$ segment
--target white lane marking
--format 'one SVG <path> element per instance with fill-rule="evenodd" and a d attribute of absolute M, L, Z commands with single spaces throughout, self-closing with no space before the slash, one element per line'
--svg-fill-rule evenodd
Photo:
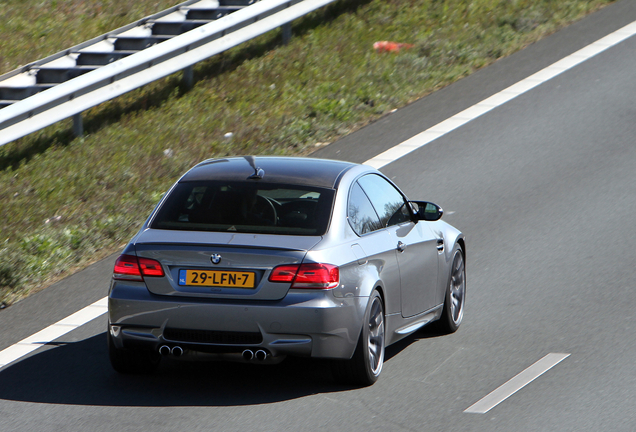
<path fill-rule="evenodd" d="M 504 384 L 465 410 L 466 413 L 475 413 L 484 414 L 502 402 L 527 385 L 552 368 L 569 356 L 571 354 L 550 353 Z"/>
<path fill-rule="evenodd" d="M 5 349 L 0 352 L 0 368 L 6 366 L 46 344 L 83 325 L 107 312 L 107 298 L 105 297 L 96 302 L 42 330 Z"/>
<path fill-rule="evenodd" d="M 523 93 L 636 34 L 636 21 L 624 27 L 544 69 L 446 120 L 367 161 L 364 163 L 378 169 L 398 159 L 503 104 Z M 0 368 L 30 353 L 42 345 L 50 342 L 75 328 L 88 322 L 103 314 L 106 310 L 101 311 L 97 316 L 87 312 L 90 308 L 102 303 L 106 309 L 107 298 L 105 297 L 67 318 L 73 317 L 74 325 L 65 330 L 63 320 L 0 352 Z M 38 343 L 24 342 L 36 338 Z M 83 313 L 87 314 L 82 318 Z"/>
<path fill-rule="evenodd" d="M 363 163 L 379 169 L 422 147 L 427 144 L 517 97 L 606 50 L 631 37 L 636 33 L 636 21 L 635 21 L 543 69 L 538 72 L 490 97 L 399 144 L 368 160 Z"/>

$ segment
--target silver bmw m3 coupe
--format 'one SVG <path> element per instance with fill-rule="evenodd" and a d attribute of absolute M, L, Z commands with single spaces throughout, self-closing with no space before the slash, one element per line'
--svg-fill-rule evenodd
<path fill-rule="evenodd" d="M 437 205 L 422 201 L 410 201 L 387 177 L 371 167 L 339 161 L 303 158 L 247 157 L 207 160 L 191 169 L 172 186 L 116 262 L 108 297 L 109 327 L 107 333 L 110 361 L 115 370 L 122 373 L 145 373 L 155 369 L 163 357 L 275 363 L 290 355 L 332 359 L 333 374 L 339 381 L 368 386 L 378 380 L 383 364 L 385 347 L 433 322 L 444 332 L 454 332 L 462 322 L 466 289 L 465 278 L 466 247 L 463 234 L 440 219 L 443 212 Z"/>

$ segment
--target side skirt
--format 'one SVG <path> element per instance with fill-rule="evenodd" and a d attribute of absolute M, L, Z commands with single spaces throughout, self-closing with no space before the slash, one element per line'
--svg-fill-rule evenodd
<path fill-rule="evenodd" d="M 386 325 L 387 329 L 386 334 L 387 339 L 386 340 L 385 347 L 398 341 L 429 323 L 434 321 L 440 318 L 443 308 L 443 304 L 441 304 L 429 310 L 409 318 L 403 318 L 400 313 L 388 315 L 386 317 Z"/>

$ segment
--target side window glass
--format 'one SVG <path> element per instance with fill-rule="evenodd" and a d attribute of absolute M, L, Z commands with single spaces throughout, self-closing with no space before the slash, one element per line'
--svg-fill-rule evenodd
<path fill-rule="evenodd" d="M 353 229 L 359 236 L 369 232 L 382 228 L 382 226 L 375 211 L 368 198 L 359 185 L 356 183 L 352 188 L 350 193 L 347 212 L 349 221 Z"/>
<path fill-rule="evenodd" d="M 401 193 L 390 183 L 380 176 L 373 174 L 369 174 L 359 179 L 360 185 L 369 198 L 378 214 L 383 227 L 399 224 L 411 220 L 411 217 L 408 209 L 408 205 Z"/>

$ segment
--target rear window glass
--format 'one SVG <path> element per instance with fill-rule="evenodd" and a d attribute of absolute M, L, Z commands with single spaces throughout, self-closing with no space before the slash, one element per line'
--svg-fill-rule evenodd
<path fill-rule="evenodd" d="M 293 185 L 270 184 L 259 181 L 237 182 L 199 181 L 179 183 L 166 199 L 151 223 L 151 228 L 158 229 L 253 233 L 299 235 L 323 235 L 329 223 L 334 193 L 332 189 Z"/>

